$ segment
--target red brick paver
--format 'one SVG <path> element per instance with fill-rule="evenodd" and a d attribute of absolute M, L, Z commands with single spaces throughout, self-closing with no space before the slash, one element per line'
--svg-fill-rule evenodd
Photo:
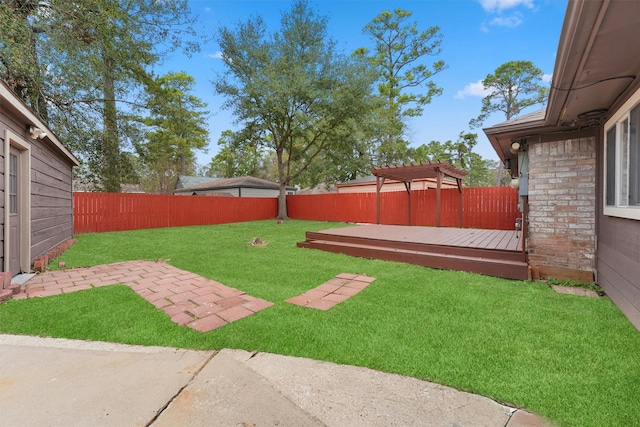
<path fill-rule="evenodd" d="M 302 294 L 291 298 L 285 301 L 296 305 L 323 310 L 327 310 L 350 297 L 355 295 L 375 280 L 375 278 L 367 276 L 346 273 L 342 273 L 321 285 Z"/>
<path fill-rule="evenodd" d="M 162 262 L 142 261 L 128 261 L 98 266 L 40 273 L 29 280 L 25 285 L 21 293 L 14 295 L 14 299 L 22 299 L 55 295 L 115 284 L 125 284 L 149 302 L 169 315 L 174 322 L 202 332 L 207 332 L 248 316 L 273 305 L 273 303 L 249 295 L 239 290 L 228 287 L 220 283 L 174 267 Z"/>

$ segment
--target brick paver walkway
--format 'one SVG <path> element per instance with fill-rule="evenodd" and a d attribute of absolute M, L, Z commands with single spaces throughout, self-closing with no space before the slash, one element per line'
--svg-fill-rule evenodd
<path fill-rule="evenodd" d="M 22 292 L 14 295 L 14 299 L 42 297 L 116 284 L 125 284 L 155 306 L 168 314 L 173 322 L 204 332 L 212 330 L 255 313 L 273 305 L 273 303 L 248 295 L 243 292 L 187 271 L 181 270 L 162 262 L 142 261 L 130 261 L 85 268 L 78 268 L 41 273 L 30 279 L 23 288 Z"/>
<path fill-rule="evenodd" d="M 358 293 L 376 279 L 368 276 L 345 273 L 341 273 L 334 278 L 313 289 L 285 301 L 298 305 L 323 310 L 327 310 L 341 302 Z"/>

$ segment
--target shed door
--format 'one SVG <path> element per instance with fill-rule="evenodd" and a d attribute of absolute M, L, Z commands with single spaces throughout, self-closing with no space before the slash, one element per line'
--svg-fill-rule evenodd
<path fill-rule="evenodd" d="M 9 246 L 9 254 L 10 258 L 9 263 L 11 273 L 14 275 L 21 273 L 20 260 L 21 249 L 20 246 L 21 239 L 20 214 L 20 202 L 19 179 L 20 175 L 19 166 L 19 150 L 12 147 L 10 151 L 9 168 L 9 180 L 8 184 L 9 198 L 9 229 L 10 227 L 9 237 L 10 241 Z"/>

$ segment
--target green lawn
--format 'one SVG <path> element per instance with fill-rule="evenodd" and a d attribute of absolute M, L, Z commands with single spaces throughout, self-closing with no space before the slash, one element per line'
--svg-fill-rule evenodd
<path fill-rule="evenodd" d="M 272 220 L 246 223 L 80 235 L 78 243 L 60 258 L 70 267 L 139 259 L 162 259 L 179 268 L 191 271 L 275 303 L 273 307 L 214 331 L 201 333 L 173 324 L 169 317 L 124 286 L 113 286 L 46 298 L 10 302 L 0 305 L 0 331 L 4 332 L 190 348 L 240 348 L 326 360 L 422 378 L 483 395 L 542 414 L 562 426 L 640 426 L 640 334 L 607 298 L 596 299 L 556 294 L 545 284 L 504 280 L 466 273 L 443 271 L 397 263 L 355 258 L 313 250 L 295 248 L 295 243 L 304 239 L 304 232 L 339 226 L 331 223 L 291 221 L 276 225 Z M 368 274 L 377 280 L 356 296 L 325 312 L 288 304 L 283 301 L 321 284 L 341 272 Z M 257 235 L 269 244 L 264 247 L 251 247 L 246 244 Z"/>

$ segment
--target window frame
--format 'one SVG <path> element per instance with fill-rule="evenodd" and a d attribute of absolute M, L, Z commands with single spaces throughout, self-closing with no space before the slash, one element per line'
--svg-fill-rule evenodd
<path fill-rule="evenodd" d="M 631 116 L 631 111 L 635 108 L 640 106 L 640 90 L 637 90 L 605 123 L 603 135 L 604 140 L 603 149 L 603 197 L 602 199 L 604 215 L 625 218 L 629 219 L 640 220 L 640 205 L 624 206 L 621 202 L 621 192 L 623 171 L 621 169 L 623 158 L 623 154 L 621 138 L 621 125 L 627 120 L 630 124 Z M 613 162 L 615 168 L 614 173 L 615 184 L 613 186 L 615 192 L 614 205 L 607 204 L 610 195 L 608 193 L 610 188 L 609 183 L 608 169 L 610 164 L 609 160 L 607 156 L 611 153 L 607 137 L 609 133 L 615 127 L 615 158 Z M 630 172 L 630 165 L 628 164 L 624 173 L 628 179 Z M 626 185 L 627 192 L 630 190 L 628 181 Z M 629 157 L 629 150 L 626 150 L 627 157 Z M 640 123 L 635 125 L 640 129 Z M 635 166 L 640 169 L 640 164 Z"/>

